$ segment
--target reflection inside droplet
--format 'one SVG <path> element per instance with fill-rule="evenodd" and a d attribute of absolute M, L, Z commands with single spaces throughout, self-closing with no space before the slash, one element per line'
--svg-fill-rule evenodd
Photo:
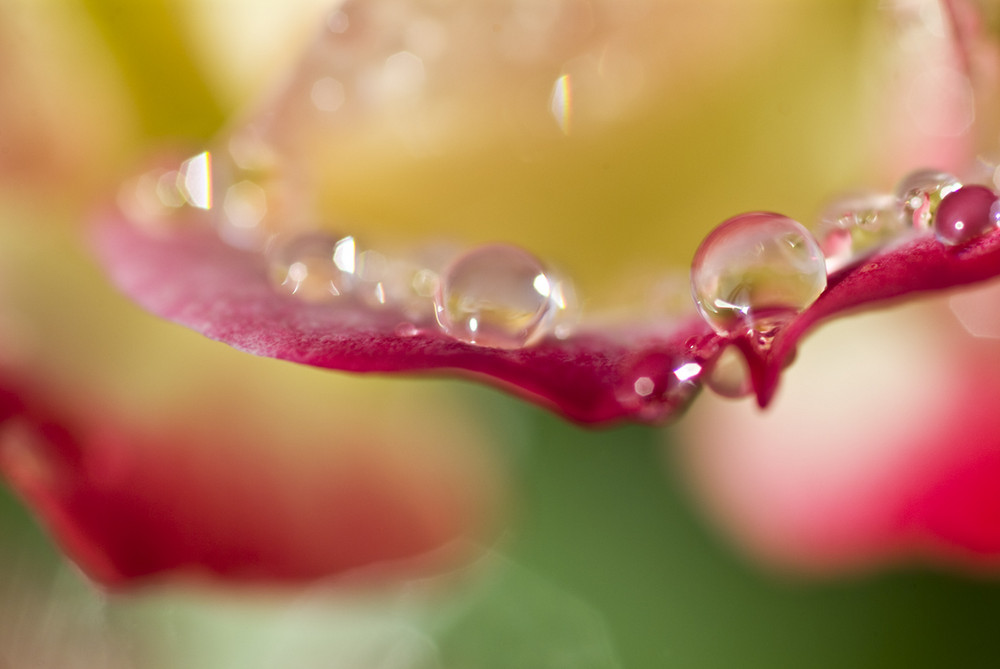
<path fill-rule="evenodd" d="M 633 387 L 636 394 L 642 397 L 647 397 L 652 394 L 655 388 L 655 383 L 649 376 L 642 376 L 634 381 Z"/>
<path fill-rule="evenodd" d="M 752 392 L 752 386 L 749 367 L 744 355 L 736 346 L 727 345 L 710 368 L 704 379 L 707 387 L 720 396 L 733 399 L 745 397 Z"/>
<path fill-rule="evenodd" d="M 927 230 L 930 226 L 937 208 L 944 197 L 962 186 L 961 181 L 955 176 L 946 172 L 930 169 L 920 169 L 907 175 L 896 185 L 895 194 L 901 204 L 903 220 L 908 225 L 920 230 Z"/>
<path fill-rule="evenodd" d="M 899 202 L 893 195 L 878 193 L 859 193 L 846 195 L 831 202 L 825 209 L 816 230 L 816 235 L 826 260 L 827 271 L 832 272 L 841 269 L 902 236 L 908 229 L 903 223 Z"/>
<path fill-rule="evenodd" d="M 444 331 L 455 338 L 478 345 L 509 349 L 518 348 L 533 342 L 548 334 L 556 314 L 565 308 L 565 301 L 553 299 L 555 285 L 539 260 L 526 251 L 515 246 L 496 244 L 478 248 L 468 252 L 453 262 L 442 277 L 435 296 L 435 305 L 438 322 Z"/>
<path fill-rule="evenodd" d="M 781 322 L 805 309 L 819 296 L 826 287 L 827 275 L 824 256 L 813 236 L 798 223 L 784 216 L 767 212 L 753 212 L 731 218 L 719 226 L 703 241 L 695 255 L 691 268 L 692 290 L 698 309 L 709 324 L 721 335 L 770 332 Z"/>

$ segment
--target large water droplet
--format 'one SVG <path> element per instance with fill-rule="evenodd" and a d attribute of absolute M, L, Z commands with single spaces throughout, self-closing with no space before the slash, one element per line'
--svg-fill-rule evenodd
<path fill-rule="evenodd" d="M 436 318 L 443 330 L 451 336 L 466 342 L 495 348 L 514 349 L 533 343 L 549 333 L 557 314 L 567 308 L 559 283 L 532 254 L 518 247 L 502 244 L 492 244 L 469 251 L 452 263 L 442 276 L 435 297 Z"/>
<path fill-rule="evenodd" d="M 879 248 L 893 241 L 905 232 L 897 199 L 892 195 L 876 193 L 864 193 L 844 196 L 830 203 L 821 216 L 816 235 L 826 259 L 827 272 L 832 272 L 847 266 Z"/>
<path fill-rule="evenodd" d="M 317 232 L 277 240 L 267 253 L 272 280 L 279 289 L 306 301 L 315 302 L 329 301 L 349 291 L 353 285 L 356 262 L 356 250 L 354 237 L 343 237 Z"/>
<path fill-rule="evenodd" d="M 904 223 L 919 230 L 925 230 L 930 227 L 939 204 L 945 196 L 961 187 L 961 181 L 955 176 L 946 172 L 928 169 L 913 171 L 901 180 L 897 186 L 895 192 L 901 206 Z"/>
<path fill-rule="evenodd" d="M 969 185 L 952 192 L 942 199 L 935 215 L 933 226 L 934 232 L 938 240 L 947 245 L 963 245 L 1000 227 L 1000 200 L 995 192 L 986 186 Z"/>
<path fill-rule="evenodd" d="M 810 233 L 800 223 L 779 214 L 764 212 L 753 212 L 734 217 L 721 224 L 702 242 L 693 259 L 691 274 L 693 295 L 699 310 L 708 323 L 719 333 L 725 335 L 772 332 L 776 326 L 808 307 L 826 288 L 827 275 L 823 253 Z"/>

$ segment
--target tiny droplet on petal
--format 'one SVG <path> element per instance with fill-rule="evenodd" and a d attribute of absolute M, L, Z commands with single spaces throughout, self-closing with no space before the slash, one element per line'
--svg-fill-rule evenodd
<path fill-rule="evenodd" d="M 766 212 L 750 212 L 727 220 L 714 230 L 702 243 L 695 254 L 691 271 L 692 293 L 699 311 L 716 332 L 726 336 L 749 333 L 772 333 L 782 323 L 811 305 L 826 287 L 827 275 L 824 256 L 817 242 L 801 224 L 782 215 Z"/>
<path fill-rule="evenodd" d="M 961 181 L 955 176 L 946 172 L 929 169 L 923 169 L 912 172 L 902 179 L 896 187 L 895 193 L 901 207 L 904 224 L 919 230 L 929 230 L 938 206 L 944 197 L 962 186 Z"/>
<path fill-rule="evenodd" d="M 906 232 L 896 198 L 892 195 L 877 193 L 863 193 L 844 196 L 833 201 L 825 208 L 821 216 L 816 235 L 826 259 L 827 272 L 833 272 L 849 265 L 897 238 Z"/>
<path fill-rule="evenodd" d="M 938 207 L 933 224 L 934 233 L 938 240 L 949 246 L 963 245 L 1000 227 L 1000 199 L 995 192 L 986 186 L 970 185 L 961 188 L 945 196 Z"/>
<path fill-rule="evenodd" d="M 313 232 L 277 241 L 268 251 L 267 255 L 272 281 L 282 291 L 309 302 L 319 302 L 328 301 L 350 290 L 354 282 L 356 251 L 354 238 L 349 236 L 341 237 L 319 232 Z"/>
<path fill-rule="evenodd" d="M 537 341 L 549 333 L 555 316 L 566 307 L 556 281 L 537 258 L 520 247 L 502 244 L 492 244 L 468 251 L 453 262 L 442 275 L 435 296 L 435 309 L 438 323 L 446 334 L 463 341 L 483 346 L 506 349 L 516 349 Z"/>

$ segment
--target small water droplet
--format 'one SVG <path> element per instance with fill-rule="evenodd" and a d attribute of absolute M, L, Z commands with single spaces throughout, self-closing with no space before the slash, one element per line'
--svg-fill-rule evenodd
<path fill-rule="evenodd" d="M 752 212 L 729 219 L 716 228 L 702 243 L 696 252 L 691 271 L 692 292 L 699 310 L 708 323 L 720 334 L 725 335 L 773 331 L 776 326 L 808 307 L 825 290 L 827 278 L 824 256 L 813 236 L 799 223 L 782 215 L 765 212 Z"/>
<path fill-rule="evenodd" d="M 402 337 L 411 337 L 416 336 L 419 332 L 418 327 L 412 323 L 408 322 L 402 322 L 397 325 L 395 329 L 395 335 Z"/>
<path fill-rule="evenodd" d="M 919 230 L 929 230 L 938 206 L 945 196 L 961 187 L 961 182 L 957 177 L 949 173 L 930 169 L 923 169 L 912 172 L 901 180 L 895 189 L 895 193 L 900 203 L 904 224 Z"/>
<path fill-rule="evenodd" d="M 304 300 L 312 302 L 328 301 L 347 292 L 353 287 L 356 251 L 354 237 L 339 237 L 325 233 L 315 232 L 276 241 L 267 253 L 272 280 L 280 290 Z"/>
<path fill-rule="evenodd" d="M 734 345 L 726 345 L 705 376 L 705 385 L 720 396 L 733 399 L 748 396 L 752 391 L 752 385 L 749 366 L 743 353 Z"/>
<path fill-rule="evenodd" d="M 676 408 L 687 404 L 697 393 L 700 387 L 699 382 L 703 369 L 700 363 L 690 360 L 680 359 L 665 353 L 652 353 L 626 362 L 623 370 L 621 387 L 616 393 L 617 400 L 644 420 L 656 420 Z"/>
<path fill-rule="evenodd" d="M 972 185 L 963 187 L 948 194 L 941 200 L 934 218 L 933 229 L 938 240 L 949 246 L 963 245 L 1000 227 L 1000 200 L 995 192 L 986 186 Z"/>
<path fill-rule="evenodd" d="M 438 322 L 444 331 L 451 336 L 466 342 L 495 348 L 514 349 L 533 343 L 549 333 L 553 318 L 567 306 L 560 303 L 561 291 L 553 290 L 558 284 L 537 258 L 521 248 L 503 244 L 494 244 L 477 248 L 462 255 L 445 270 L 435 295 L 435 308 Z"/>
<path fill-rule="evenodd" d="M 827 272 L 832 272 L 847 266 L 900 237 L 908 230 L 903 224 L 897 199 L 892 195 L 876 193 L 862 193 L 843 196 L 833 201 L 825 209 L 821 217 L 816 236 L 826 259 Z"/>

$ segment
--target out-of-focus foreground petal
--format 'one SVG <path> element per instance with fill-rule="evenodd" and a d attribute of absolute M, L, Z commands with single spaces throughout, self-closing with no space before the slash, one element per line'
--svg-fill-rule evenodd
<path fill-rule="evenodd" d="M 0 441 L 0 472 L 42 519 L 67 551 L 90 576 L 108 585 L 129 585 L 151 577 L 207 578 L 277 583 L 311 580 L 413 559 L 453 560 L 463 541 L 475 540 L 493 512 L 495 489 L 486 470 L 473 468 L 461 452 L 475 436 L 456 424 L 428 425 L 411 415 L 363 430 L 345 420 L 344 429 L 313 435 L 309 444 L 293 433 L 285 442 L 262 421 L 235 411 L 186 414 L 182 423 L 133 425 L 109 420 L 109 412 L 92 412 L 85 421 L 72 424 L 51 414 L 47 407 L 19 392 Z M 399 439 L 398 447 L 386 448 L 386 439 Z"/>

